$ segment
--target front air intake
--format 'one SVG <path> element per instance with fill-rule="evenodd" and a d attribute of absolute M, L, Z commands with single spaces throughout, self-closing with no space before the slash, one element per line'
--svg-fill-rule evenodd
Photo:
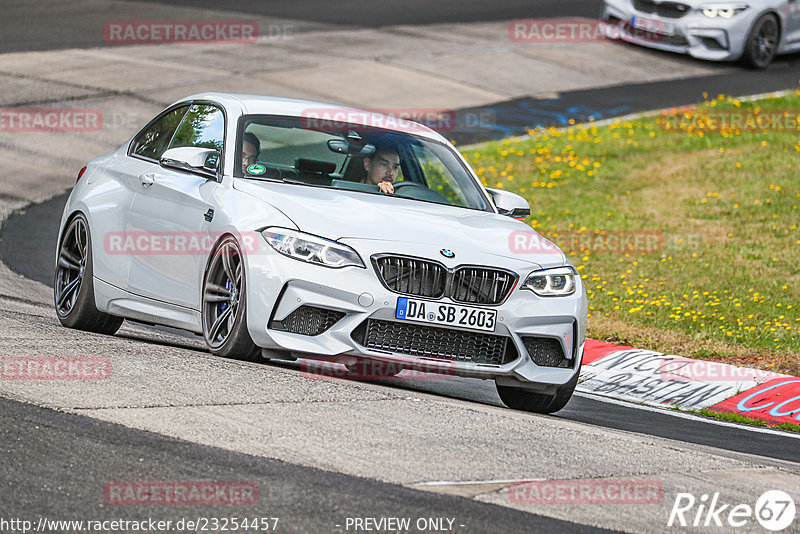
<path fill-rule="evenodd" d="M 346 314 L 342 312 L 311 306 L 301 306 L 288 315 L 287 317 L 280 321 L 272 320 L 269 326 L 272 329 L 292 333 L 311 336 L 316 336 L 328 330 Z"/>
<path fill-rule="evenodd" d="M 522 337 L 523 345 L 536 365 L 543 367 L 549 367 L 572 368 L 574 365 L 574 359 L 566 359 L 561 342 L 558 339 L 549 337 Z"/>

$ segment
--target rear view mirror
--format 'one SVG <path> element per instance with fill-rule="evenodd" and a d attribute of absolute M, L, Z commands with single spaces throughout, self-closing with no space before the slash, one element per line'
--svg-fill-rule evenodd
<path fill-rule="evenodd" d="M 328 148 L 332 151 L 341 154 L 368 156 L 373 154 L 375 150 L 375 146 L 367 143 L 365 144 L 360 144 L 352 143 L 344 139 L 332 139 L 327 142 Z"/>
<path fill-rule="evenodd" d="M 160 166 L 196 173 L 208 178 L 216 178 L 217 174 L 217 167 L 219 159 L 219 152 L 214 149 L 195 147 L 181 147 L 167 150 L 163 154 L 160 160 Z"/>
<path fill-rule="evenodd" d="M 524 219 L 530 216 L 530 207 L 527 201 L 522 197 L 512 192 L 496 189 L 486 188 L 491 196 L 500 214 L 508 216 L 517 219 Z"/>

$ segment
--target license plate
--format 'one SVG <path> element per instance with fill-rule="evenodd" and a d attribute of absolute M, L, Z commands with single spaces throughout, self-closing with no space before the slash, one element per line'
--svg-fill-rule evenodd
<path fill-rule="evenodd" d="M 472 307 L 400 297 L 397 301 L 396 312 L 396 318 L 403 320 L 493 332 L 496 326 L 497 311 Z"/>
<path fill-rule="evenodd" d="M 675 31 L 673 23 L 666 23 L 659 20 L 652 19 L 635 16 L 633 16 L 630 23 L 632 27 L 647 32 L 670 36 L 674 34 Z"/>

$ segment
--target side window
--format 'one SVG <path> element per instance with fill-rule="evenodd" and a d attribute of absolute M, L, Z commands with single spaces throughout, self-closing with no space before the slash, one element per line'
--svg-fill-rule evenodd
<path fill-rule="evenodd" d="M 166 149 L 178 126 L 189 108 L 189 106 L 183 106 L 168 113 L 162 117 L 145 130 L 134 140 L 132 152 L 137 155 L 152 159 L 158 160 Z"/>
<path fill-rule="evenodd" d="M 186 114 L 168 148 L 192 147 L 209 148 L 214 149 L 221 153 L 223 148 L 224 130 L 224 116 L 221 110 L 215 106 L 203 104 L 194 104 Z"/>
<path fill-rule="evenodd" d="M 462 196 L 462 189 L 456 180 L 441 160 L 433 153 L 427 149 L 421 146 L 413 146 L 413 151 L 417 158 L 424 175 L 428 188 L 438 193 L 448 200 L 452 205 L 461 206 L 470 206 L 469 202 Z"/>

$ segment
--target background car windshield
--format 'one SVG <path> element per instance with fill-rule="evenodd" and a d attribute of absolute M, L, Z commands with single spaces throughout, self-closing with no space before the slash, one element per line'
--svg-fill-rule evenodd
<path fill-rule="evenodd" d="M 466 168 L 449 147 L 414 135 L 350 124 L 338 124 L 330 128 L 308 124 L 301 118 L 257 116 L 243 120 L 238 139 L 237 156 L 242 164 L 235 175 L 255 179 L 280 179 L 316 186 L 379 194 L 381 188 L 368 180 L 365 159 L 371 157 L 358 154 L 358 147 L 367 144 L 377 147 L 376 153 L 387 149 L 396 153 L 400 166 L 392 180 L 395 190 L 392 196 L 480 210 L 490 210 L 480 189 Z M 327 143 L 332 140 L 340 141 L 349 139 L 350 149 L 344 153 L 332 150 Z M 242 157 L 257 152 L 256 158 Z"/>

